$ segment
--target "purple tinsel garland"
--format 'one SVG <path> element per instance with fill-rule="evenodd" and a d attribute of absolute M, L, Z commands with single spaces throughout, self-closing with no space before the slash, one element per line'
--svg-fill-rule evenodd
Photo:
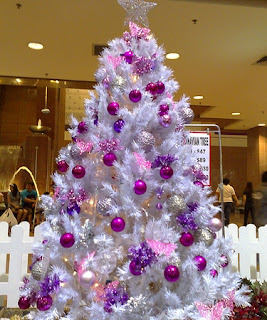
<path fill-rule="evenodd" d="M 139 265 L 143 268 L 157 262 L 158 261 L 156 255 L 155 251 L 150 247 L 146 241 L 140 243 L 139 247 L 131 246 L 128 250 L 129 253 L 128 256 L 131 261 L 135 261 L 136 264 Z"/>
<path fill-rule="evenodd" d="M 176 220 L 178 224 L 182 226 L 183 230 L 183 231 L 188 232 L 190 230 L 196 230 L 198 229 L 198 225 L 195 223 L 194 218 L 194 217 L 191 212 L 187 212 L 189 213 L 184 213 L 176 217 Z"/>
<path fill-rule="evenodd" d="M 169 166 L 176 160 L 177 160 L 173 155 L 169 154 L 161 156 L 159 156 L 152 162 L 151 167 L 151 168 L 155 168 L 165 166 Z"/>
<path fill-rule="evenodd" d="M 112 138 L 112 139 L 108 140 L 110 139 L 104 140 L 99 142 L 99 147 L 101 147 L 97 150 L 95 151 L 99 151 L 101 150 L 106 152 L 117 151 L 124 149 L 122 148 L 124 147 L 120 146 L 120 141 L 118 139 Z"/>
<path fill-rule="evenodd" d="M 109 313 L 113 312 L 112 311 L 112 305 L 117 305 L 119 302 L 122 306 L 123 305 L 127 302 L 129 298 L 126 289 L 117 282 L 110 282 L 105 286 L 104 291 L 105 292 L 103 298 L 105 302 L 104 303 L 104 310 Z"/>
<path fill-rule="evenodd" d="M 155 55 L 153 55 L 154 58 L 150 59 L 151 58 L 142 57 L 138 57 L 134 56 L 133 63 L 133 73 L 137 74 L 139 76 L 146 74 L 150 72 L 156 68 L 156 63 L 157 63 Z"/>

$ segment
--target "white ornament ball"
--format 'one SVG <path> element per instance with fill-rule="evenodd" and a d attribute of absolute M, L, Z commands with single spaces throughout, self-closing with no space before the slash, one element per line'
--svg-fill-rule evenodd
<path fill-rule="evenodd" d="M 181 212 L 182 211 L 186 209 L 186 203 L 183 197 L 178 195 L 172 195 L 167 201 L 167 206 L 169 211 L 175 213 Z"/>
<path fill-rule="evenodd" d="M 92 271 L 88 270 L 85 270 L 79 274 L 79 281 L 81 286 L 86 287 L 90 287 L 94 284 L 96 279 L 95 275 Z"/>
<path fill-rule="evenodd" d="M 218 232 L 222 227 L 223 225 L 221 220 L 215 217 L 214 217 L 210 219 L 209 224 L 209 229 L 214 232 Z"/>
<path fill-rule="evenodd" d="M 143 131 L 137 135 L 137 139 L 136 141 L 141 147 L 145 152 L 150 152 L 155 145 L 155 137 L 150 133 L 146 131 Z"/>

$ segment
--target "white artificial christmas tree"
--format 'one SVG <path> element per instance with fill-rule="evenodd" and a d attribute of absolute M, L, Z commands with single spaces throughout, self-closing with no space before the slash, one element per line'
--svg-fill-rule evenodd
<path fill-rule="evenodd" d="M 57 160 L 58 172 L 53 177 L 57 187 L 54 197 L 42 196 L 42 202 L 45 210 L 46 222 L 41 225 L 44 242 L 35 244 L 31 278 L 24 280 L 19 306 L 24 309 L 32 305 L 39 309 L 34 319 L 40 320 L 63 319 L 79 320 L 128 319 L 174 320 L 183 319 L 226 319 L 232 313 L 233 303 L 246 304 L 245 288 L 240 287 L 239 274 L 232 273 L 230 257 L 232 253 L 231 242 L 222 238 L 216 238 L 215 232 L 219 230 L 222 224 L 215 216 L 219 209 L 214 206 L 210 188 L 202 186 L 206 178 L 185 142 L 187 134 L 183 126 L 194 118 L 187 98 L 183 96 L 178 103 L 173 100 L 174 93 L 178 90 L 178 84 L 172 77 L 172 71 L 163 64 L 164 50 L 158 46 L 149 29 L 138 26 L 133 21 L 146 22 L 146 12 L 155 4 L 136 0 L 118 0 L 127 10 L 130 31 L 111 41 L 100 57 L 100 67 L 96 73 L 97 84 L 90 100 L 86 101 L 86 116 L 81 123 L 73 119 L 70 132 L 74 141 L 61 150 Z"/>

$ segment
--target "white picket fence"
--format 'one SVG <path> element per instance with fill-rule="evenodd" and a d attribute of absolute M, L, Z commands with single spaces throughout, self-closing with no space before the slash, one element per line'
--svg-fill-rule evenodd
<path fill-rule="evenodd" d="M 24 276 L 29 276 L 28 272 L 29 256 L 32 252 L 32 246 L 33 242 L 42 240 L 39 226 L 35 228 L 34 237 L 29 237 L 29 226 L 28 222 L 23 222 L 19 225 L 13 227 L 11 233 L 11 238 L 8 234 L 8 224 L 2 221 L 0 224 L 0 308 L 6 302 L 8 308 L 16 308 L 19 295 L 19 288 L 22 284 L 22 280 Z M 245 277 L 252 280 L 267 280 L 267 225 L 258 229 L 258 238 L 255 225 L 250 225 L 238 228 L 236 224 L 230 224 L 225 230 L 225 236 L 233 238 L 233 249 L 236 251 L 232 258 L 232 266 L 234 271 L 239 271 L 241 278 Z M 9 260 L 9 264 L 7 257 L 8 253 L 10 255 Z M 221 236 L 220 232 L 217 236 Z"/>

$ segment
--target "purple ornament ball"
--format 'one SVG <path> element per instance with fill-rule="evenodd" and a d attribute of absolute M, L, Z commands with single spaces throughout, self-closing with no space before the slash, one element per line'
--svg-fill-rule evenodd
<path fill-rule="evenodd" d="M 117 232 L 121 232 L 125 227 L 125 223 L 124 219 L 120 217 L 118 217 L 114 218 L 111 222 L 111 227 L 113 231 Z"/>
<path fill-rule="evenodd" d="M 176 282 L 179 278 L 180 275 L 179 270 L 176 266 L 173 265 L 169 265 L 165 268 L 164 273 L 165 279 L 170 282 Z"/>
<path fill-rule="evenodd" d="M 125 122 L 123 119 L 119 119 L 114 123 L 113 127 L 116 132 L 119 133 L 121 132 L 124 126 Z"/>
<path fill-rule="evenodd" d="M 163 83 L 160 81 L 159 81 L 156 83 L 157 87 L 157 92 L 158 94 L 162 94 L 165 90 L 165 86 L 164 83 Z"/>
<path fill-rule="evenodd" d="M 140 264 L 137 264 L 135 260 L 134 260 L 130 262 L 129 268 L 130 272 L 134 275 L 137 276 L 141 275 L 143 270 Z"/>
<path fill-rule="evenodd" d="M 215 217 L 214 217 L 210 219 L 209 224 L 209 229 L 214 232 L 218 232 L 222 227 L 222 221 L 219 219 Z"/>
<path fill-rule="evenodd" d="M 137 103 L 138 102 L 141 100 L 142 96 L 141 92 L 138 90 L 132 90 L 129 95 L 129 99 L 133 102 Z"/>
<path fill-rule="evenodd" d="M 65 160 L 62 160 L 58 162 L 57 165 L 57 169 L 61 172 L 66 172 L 68 170 L 69 166 Z"/>
<path fill-rule="evenodd" d="M 86 133 L 88 129 L 85 122 L 83 121 L 78 124 L 78 128 L 77 128 L 79 133 L 81 134 Z"/>
<path fill-rule="evenodd" d="M 125 61 L 129 64 L 131 64 L 133 59 L 133 52 L 132 51 L 128 51 L 124 53 L 124 55 Z"/>
<path fill-rule="evenodd" d="M 183 233 L 182 234 L 180 239 L 180 243 L 184 246 L 187 247 L 192 245 L 194 243 L 194 239 L 193 235 L 189 232 L 185 232 Z"/>
<path fill-rule="evenodd" d="M 69 233 L 66 233 L 62 235 L 60 239 L 60 243 L 64 248 L 68 248 L 72 247 L 75 242 L 75 239 L 73 234 Z"/>
<path fill-rule="evenodd" d="M 85 174 L 85 170 L 84 167 L 83 167 L 79 165 L 78 165 L 74 167 L 72 171 L 73 176 L 78 179 L 79 179 L 83 178 Z"/>
<path fill-rule="evenodd" d="M 164 179 L 170 179 L 172 177 L 173 173 L 173 169 L 169 166 L 163 166 L 160 170 L 160 176 Z"/>
<path fill-rule="evenodd" d="M 19 298 L 18 304 L 19 308 L 24 310 L 30 308 L 31 303 L 31 299 L 32 298 L 23 296 Z"/>
<path fill-rule="evenodd" d="M 159 122 L 161 126 L 166 128 L 170 126 L 172 122 L 172 119 L 170 115 L 168 114 L 163 114 L 165 115 L 161 116 L 160 115 Z"/>
<path fill-rule="evenodd" d="M 204 188 L 204 186 L 202 182 L 197 180 L 195 182 L 194 180 L 194 185 L 196 185 L 202 188 Z"/>
<path fill-rule="evenodd" d="M 106 166 L 113 166 L 113 162 L 117 160 L 117 158 L 115 154 L 111 152 L 107 153 L 103 158 L 103 161 Z"/>
<path fill-rule="evenodd" d="M 146 87 L 146 91 L 149 91 L 152 95 L 156 95 L 158 90 L 157 84 L 153 83 L 149 83 Z"/>
<path fill-rule="evenodd" d="M 161 204 L 160 202 L 156 204 L 156 208 L 157 210 L 161 210 L 163 207 L 162 202 Z"/>
<path fill-rule="evenodd" d="M 213 269 L 210 270 L 210 275 L 214 278 L 218 276 L 218 274 L 217 270 Z"/>
<path fill-rule="evenodd" d="M 228 258 L 224 255 L 222 253 L 221 258 L 225 261 L 221 263 L 221 267 L 223 268 L 227 267 L 229 263 Z"/>
<path fill-rule="evenodd" d="M 137 195 L 141 195 L 145 193 L 147 189 L 146 183 L 142 180 L 139 180 L 135 181 L 134 187 L 134 191 Z"/>
<path fill-rule="evenodd" d="M 201 271 L 205 269 L 206 267 L 206 259 L 202 256 L 198 256 L 194 257 L 194 262 L 198 269 L 198 271 Z"/>
<path fill-rule="evenodd" d="M 46 310 L 50 309 L 51 305 L 52 307 L 53 300 L 51 296 L 50 295 L 46 295 L 46 296 L 41 297 L 37 299 L 37 306 L 38 310 L 42 311 L 46 311 Z"/>
<path fill-rule="evenodd" d="M 159 115 L 162 116 L 165 114 L 168 114 L 169 108 L 170 107 L 166 104 L 162 104 L 164 105 L 160 105 L 159 109 L 160 111 L 159 110 Z"/>
<path fill-rule="evenodd" d="M 111 115 L 117 115 L 119 110 L 119 104 L 116 102 L 113 102 L 109 103 L 109 104 L 107 108 L 108 113 Z"/>

